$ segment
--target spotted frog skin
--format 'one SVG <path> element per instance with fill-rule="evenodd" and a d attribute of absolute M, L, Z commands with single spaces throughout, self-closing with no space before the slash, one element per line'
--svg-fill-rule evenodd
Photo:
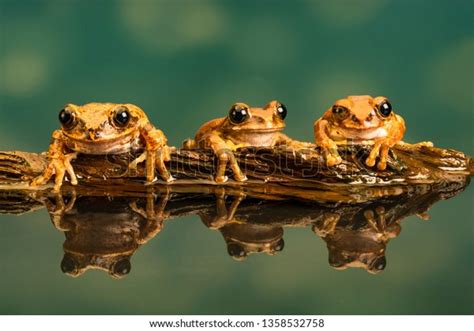
<path fill-rule="evenodd" d="M 243 147 L 272 147 L 281 145 L 285 145 L 295 148 L 300 148 L 307 147 L 311 144 L 296 141 L 281 132 L 285 127 L 284 120 L 287 114 L 287 109 L 283 104 L 277 101 L 272 101 L 262 108 L 252 107 L 244 103 L 236 103 L 230 109 L 227 117 L 212 120 L 204 124 L 197 132 L 194 140 L 190 139 L 186 140 L 183 144 L 183 148 L 188 149 L 212 149 L 215 154 L 218 158 L 218 168 L 215 178 L 216 182 L 221 183 L 226 182 L 228 178 L 225 174 L 227 163 L 229 163 L 234 175 L 234 178 L 238 181 L 245 181 L 247 178 L 240 168 L 233 153 L 236 150 Z"/>
<path fill-rule="evenodd" d="M 166 168 L 164 162 L 170 160 L 170 150 L 166 144 L 167 140 L 162 131 L 154 127 L 149 121 L 143 110 L 132 104 L 94 103 L 90 103 L 80 106 L 68 103 L 60 112 L 59 117 L 62 128 L 53 132 L 52 140 L 47 153 L 48 159 L 48 165 L 43 174 L 32 181 L 31 186 L 38 186 L 44 184 L 55 174 L 55 180 L 54 191 L 60 191 L 66 172 L 68 174 L 70 183 L 76 186 L 77 180 L 71 161 L 80 153 L 87 154 L 117 154 L 138 151 L 144 151 L 130 164 L 130 168 L 136 168 L 137 164 L 146 160 L 146 178 L 148 183 L 155 180 L 155 167 L 164 181 L 174 180 Z"/>
<path fill-rule="evenodd" d="M 402 117 L 394 113 L 391 105 L 385 97 L 373 97 L 366 95 L 359 96 L 349 96 L 346 98 L 338 100 L 323 116 L 314 123 L 314 132 L 316 144 L 321 147 L 328 167 L 341 163 L 342 160 L 337 150 L 337 146 L 350 143 L 368 145 L 373 145 L 371 152 L 365 161 L 365 164 L 370 167 L 374 167 L 378 156 L 377 169 L 385 171 L 389 149 L 402 140 L 405 130 L 405 123 Z"/>

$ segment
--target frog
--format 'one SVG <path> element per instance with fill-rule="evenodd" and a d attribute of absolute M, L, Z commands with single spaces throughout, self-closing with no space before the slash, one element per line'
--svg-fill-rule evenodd
<path fill-rule="evenodd" d="M 314 122 L 314 129 L 315 143 L 321 148 L 327 166 L 330 167 L 341 163 L 342 159 L 337 150 L 338 145 L 345 145 L 349 143 L 373 146 L 368 156 L 365 160 L 365 164 L 369 167 L 374 167 L 376 164 L 377 169 L 382 171 L 386 169 L 389 150 L 398 143 L 403 143 L 402 141 L 406 128 L 404 119 L 399 115 L 394 112 L 391 104 L 387 98 L 382 96 L 373 97 L 368 95 L 354 95 L 338 100 L 326 111 L 322 117 Z"/>
<path fill-rule="evenodd" d="M 338 211 L 324 212 L 321 216 L 317 218 L 312 226 L 312 231 L 326 242 L 329 255 L 329 264 L 334 268 L 338 270 L 343 270 L 349 268 L 362 268 L 372 274 L 377 274 L 384 270 L 386 266 L 386 260 L 385 253 L 388 242 L 400 234 L 401 228 L 396 212 L 396 207 L 391 210 L 387 210 L 385 206 L 377 204 L 361 209 L 354 207 L 357 209 L 341 213 Z"/>
<path fill-rule="evenodd" d="M 170 196 L 168 191 L 156 194 L 147 187 L 147 195 L 136 197 L 117 196 L 112 193 L 105 195 L 77 195 L 74 188 L 64 196 L 60 193 L 53 196 L 44 196 L 43 201 L 49 213 L 54 227 L 65 235 L 63 246 L 64 254 L 60 266 L 63 273 L 72 277 L 78 277 L 84 274 L 87 270 L 96 269 L 107 272 L 112 278 L 120 279 L 128 275 L 131 270 L 131 258 L 139 248 L 160 234 L 166 221 L 171 215 L 165 210 Z"/>
<path fill-rule="evenodd" d="M 46 168 L 41 175 L 37 177 L 29 184 L 34 188 L 48 182 L 51 177 L 55 174 L 54 192 L 59 192 L 67 173 L 70 185 L 77 185 L 78 181 L 71 162 L 80 154 L 108 155 L 115 154 L 140 152 L 142 153 L 129 164 L 129 169 L 135 169 L 139 163 L 146 161 L 146 182 L 151 183 L 155 181 L 155 168 L 157 169 L 162 179 L 168 183 L 174 180 L 164 163 L 170 160 L 170 148 L 167 144 L 167 139 L 164 133 L 152 125 L 145 113 L 140 107 L 132 104 L 98 103 L 89 103 L 82 105 L 68 103 L 59 111 L 59 119 L 62 128 L 53 131 L 50 145 L 46 154 L 48 161 Z"/>
<path fill-rule="evenodd" d="M 234 152 L 240 148 L 249 147 L 268 147 L 285 146 L 296 149 L 308 147 L 310 149 L 312 144 L 299 141 L 292 139 L 282 132 L 285 127 L 285 121 L 288 111 L 286 105 L 274 99 L 262 108 L 258 107 L 252 107 L 245 103 L 239 102 L 232 105 L 228 113 L 227 117 L 217 118 L 206 123 L 199 128 L 194 139 L 188 139 L 183 142 L 183 149 L 211 149 L 218 158 L 217 171 L 214 179 L 218 183 L 223 183 L 229 179 L 225 174 L 227 164 L 229 164 L 236 181 L 246 181 L 247 178 L 238 165 Z"/>
<path fill-rule="evenodd" d="M 244 213 L 237 215 L 238 208 L 247 196 L 242 192 L 232 192 L 233 199 L 231 204 L 228 209 L 226 205 L 227 193 L 231 192 L 223 190 L 221 186 L 215 189 L 215 210 L 212 210 L 198 213 L 203 223 L 211 230 L 218 230 L 222 235 L 226 243 L 228 255 L 236 261 L 244 261 L 249 255 L 254 254 L 265 253 L 271 256 L 275 255 L 283 250 L 285 244 L 283 237 L 283 227 L 279 224 L 270 224 L 258 222 L 253 215 Z"/>

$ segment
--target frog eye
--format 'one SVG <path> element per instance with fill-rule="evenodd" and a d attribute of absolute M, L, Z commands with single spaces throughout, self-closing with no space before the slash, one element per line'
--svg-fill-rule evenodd
<path fill-rule="evenodd" d="M 59 114 L 59 120 L 62 126 L 66 129 L 70 129 L 74 127 L 75 123 L 75 116 L 73 112 L 67 109 L 62 109 Z"/>
<path fill-rule="evenodd" d="M 227 249 L 230 256 L 237 259 L 241 259 L 245 258 L 247 254 L 242 246 L 236 243 L 229 243 Z"/>
<path fill-rule="evenodd" d="M 376 106 L 377 111 L 380 115 L 381 116 L 386 118 L 387 117 L 392 113 L 392 107 L 390 103 L 386 100 Z"/>
<path fill-rule="evenodd" d="M 114 276 L 119 277 L 125 276 L 126 275 L 130 273 L 131 269 L 131 264 L 129 260 L 130 259 L 125 258 L 118 261 L 112 266 L 112 270 L 111 270 Z"/>
<path fill-rule="evenodd" d="M 76 263 L 69 255 L 64 255 L 60 265 L 61 267 L 62 272 L 68 274 L 74 274 L 77 268 Z"/>
<path fill-rule="evenodd" d="M 232 107 L 229 112 L 229 118 L 232 123 L 237 124 L 238 124 L 242 123 L 248 119 L 250 115 L 247 107 L 237 104 Z"/>
<path fill-rule="evenodd" d="M 378 272 L 384 270 L 386 266 L 386 260 L 385 256 L 380 256 L 382 257 L 378 257 L 375 261 L 373 261 L 369 267 L 369 269 L 375 272 Z"/>
<path fill-rule="evenodd" d="M 347 108 L 343 106 L 339 105 L 334 105 L 332 108 L 332 112 L 337 118 L 342 119 L 346 118 L 349 114 L 349 112 Z"/>
<path fill-rule="evenodd" d="M 124 127 L 129 123 L 130 119 L 130 113 L 128 109 L 124 106 L 119 106 L 115 111 L 113 116 L 113 120 L 116 125 L 120 127 Z"/>
<path fill-rule="evenodd" d="M 279 252 L 283 250 L 285 244 L 283 238 L 281 238 L 277 243 L 274 249 L 275 251 Z"/>
<path fill-rule="evenodd" d="M 277 114 L 283 121 L 286 118 L 287 114 L 287 109 L 285 105 L 280 103 L 276 108 Z"/>

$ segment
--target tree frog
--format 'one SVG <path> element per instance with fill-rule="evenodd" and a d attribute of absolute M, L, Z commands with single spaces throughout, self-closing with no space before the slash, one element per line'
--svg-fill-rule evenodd
<path fill-rule="evenodd" d="M 59 113 L 59 119 L 62 129 L 53 131 L 52 138 L 47 154 L 48 158 L 48 165 L 43 174 L 33 180 L 31 185 L 36 186 L 46 183 L 55 173 L 55 180 L 54 191 L 60 191 L 66 172 L 72 185 L 77 185 L 77 178 L 71 163 L 78 153 L 91 154 L 117 154 L 138 151 L 144 151 L 130 165 L 131 169 L 146 160 L 146 182 L 152 182 L 155 178 L 155 166 L 163 179 L 168 182 L 174 179 L 167 170 L 164 162 L 170 161 L 170 150 L 166 144 L 167 140 L 163 132 L 152 125 L 143 110 L 132 104 L 96 103 L 91 103 L 80 106 L 68 103 Z"/>
<path fill-rule="evenodd" d="M 376 163 L 377 157 L 380 157 L 376 167 L 380 170 L 385 170 L 386 168 L 389 149 L 402 140 L 405 130 L 405 123 L 402 117 L 394 113 L 391 105 L 387 98 L 379 96 L 374 98 L 367 95 L 361 95 L 357 96 L 352 96 L 336 101 L 334 105 L 326 111 L 322 118 L 315 121 L 314 126 L 315 143 L 321 147 L 328 167 L 341 163 L 342 159 L 338 153 L 337 146 L 351 143 L 367 145 L 374 145 L 365 162 L 366 166 L 373 167 Z"/>
<path fill-rule="evenodd" d="M 242 147 L 271 147 L 283 145 L 296 148 L 300 148 L 307 147 L 312 144 L 297 141 L 290 138 L 281 131 L 285 128 L 284 120 L 287 115 L 287 108 L 281 103 L 275 100 L 270 102 L 262 108 L 253 107 L 241 102 L 234 104 L 230 109 L 227 117 L 219 118 L 210 121 L 204 124 L 197 132 L 194 140 L 190 138 L 183 143 L 183 148 L 188 149 L 212 149 L 215 154 L 218 158 L 217 172 L 215 178 L 216 182 L 221 183 L 226 182 L 228 178 L 225 174 L 227 163 L 229 163 L 234 175 L 234 178 L 238 181 L 244 181 L 248 178 L 241 170 L 237 162 L 233 152 Z"/>

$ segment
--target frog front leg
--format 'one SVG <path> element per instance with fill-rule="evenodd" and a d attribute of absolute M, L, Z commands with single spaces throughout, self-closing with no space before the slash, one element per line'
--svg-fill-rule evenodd
<path fill-rule="evenodd" d="M 166 137 L 162 131 L 153 127 L 149 122 L 144 127 L 140 129 L 140 133 L 146 143 L 145 151 L 130 164 L 128 168 L 135 169 L 139 163 L 146 161 L 146 180 L 148 184 L 155 180 L 155 170 L 156 168 L 164 181 L 169 182 L 175 180 L 173 178 L 167 169 L 164 162 L 170 161 L 170 151 L 169 146 L 166 145 Z"/>
<path fill-rule="evenodd" d="M 328 167 L 342 163 L 342 159 L 338 152 L 337 144 L 328 136 L 327 131 L 327 127 L 328 123 L 327 120 L 319 119 L 314 124 L 314 131 L 315 141 L 317 145 L 321 147 L 323 154 L 325 160 Z"/>
<path fill-rule="evenodd" d="M 235 218 L 235 214 L 241 202 L 245 199 L 246 195 L 242 192 L 237 193 L 228 210 L 226 204 L 226 192 L 223 187 L 219 187 L 215 190 L 216 208 L 216 216 L 212 220 L 207 226 L 211 229 L 217 230 L 223 227 L 228 224 L 233 223 L 241 223 Z"/>
<path fill-rule="evenodd" d="M 390 123 L 387 128 L 388 133 L 386 137 L 379 138 L 374 141 L 374 145 L 368 157 L 365 162 L 366 166 L 372 167 L 375 165 L 377 156 L 379 156 L 379 160 L 377 164 L 377 169 L 382 171 L 386 169 L 387 161 L 388 154 L 390 149 L 395 145 L 400 142 L 403 137 L 405 130 L 405 124 L 403 118 L 397 115 L 395 115 L 393 120 Z"/>
<path fill-rule="evenodd" d="M 39 186 L 49 181 L 49 179 L 55 174 L 55 184 L 53 190 L 55 192 L 59 192 L 66 173 L 69 175 L 71 185 L 77 185 L 78 181 L 70 161 L 77 157 L 77 153 L 64 153 L 65 147 L 63 141 L 63 136 L 61 130 L 55 130 L 52 135 L 52 139 L 47 154 L 48 164 L 42 175 L 35 178 L 30 184 L 30 186 L 35 187 Z"/>
<path fill-rule="evenodd" d="M 130 208 L 135 212 L 142 216 L 147 221 L 145 225 L 141 228 L 138 243 L 143 244 L 147 242 L 158 234 L 162 230 L 164 221 L 170 217 L 170 213 L 165 211 L 168 202 L 170 198 L 169 190 L 161 194 L 157 205 L 155 205 L 155 196 L 153 192 L 148 192 L 146 198 L 146 205 L 145 209 L 138 207 L 136 201 L 130 203 Z"/>
<path fill-rule="evenodd" d="M 336 227 L 338 223 L 341 218 L 341 217 L 338 213 L 325 212 L 322 216 L 322 222 L 317 224 L 312 225 L 312 231 L 319 236 L 323 238 L 329 235 L 330 235 L 334 234 Z"/>
<path fill-rule="evenodd" d="M 386 168 L 387 159 L 389 150 L 393 145 L 390 141 L 392 139 L 379 139 L 374 142 L 374 145 L 369 155 L 365 161 L 365 164 L 370 167 L 372 167 L 375 165 L 377 156 L 380 156 L 380 160 L 377 164 L 377 169 L 384 171 Z"/>
<path fill-rule="evenodd" d="M 225 174 L 227 163 L 229 163 L 232 170 L 234 174 L 234 178 L 238 181 L 244 181 L 248 179 L 243 173 L 240 168 L 231 147 L 228 146 L 225 141 L 216 134 L 211 134 L 207 135 L 204 139 L 205 144 L 212 149 L 214 153 L 218 159 L 217 169 L 215 177 L 215 181 L 219 183 L 224 183 L 229 179 Z"/>

